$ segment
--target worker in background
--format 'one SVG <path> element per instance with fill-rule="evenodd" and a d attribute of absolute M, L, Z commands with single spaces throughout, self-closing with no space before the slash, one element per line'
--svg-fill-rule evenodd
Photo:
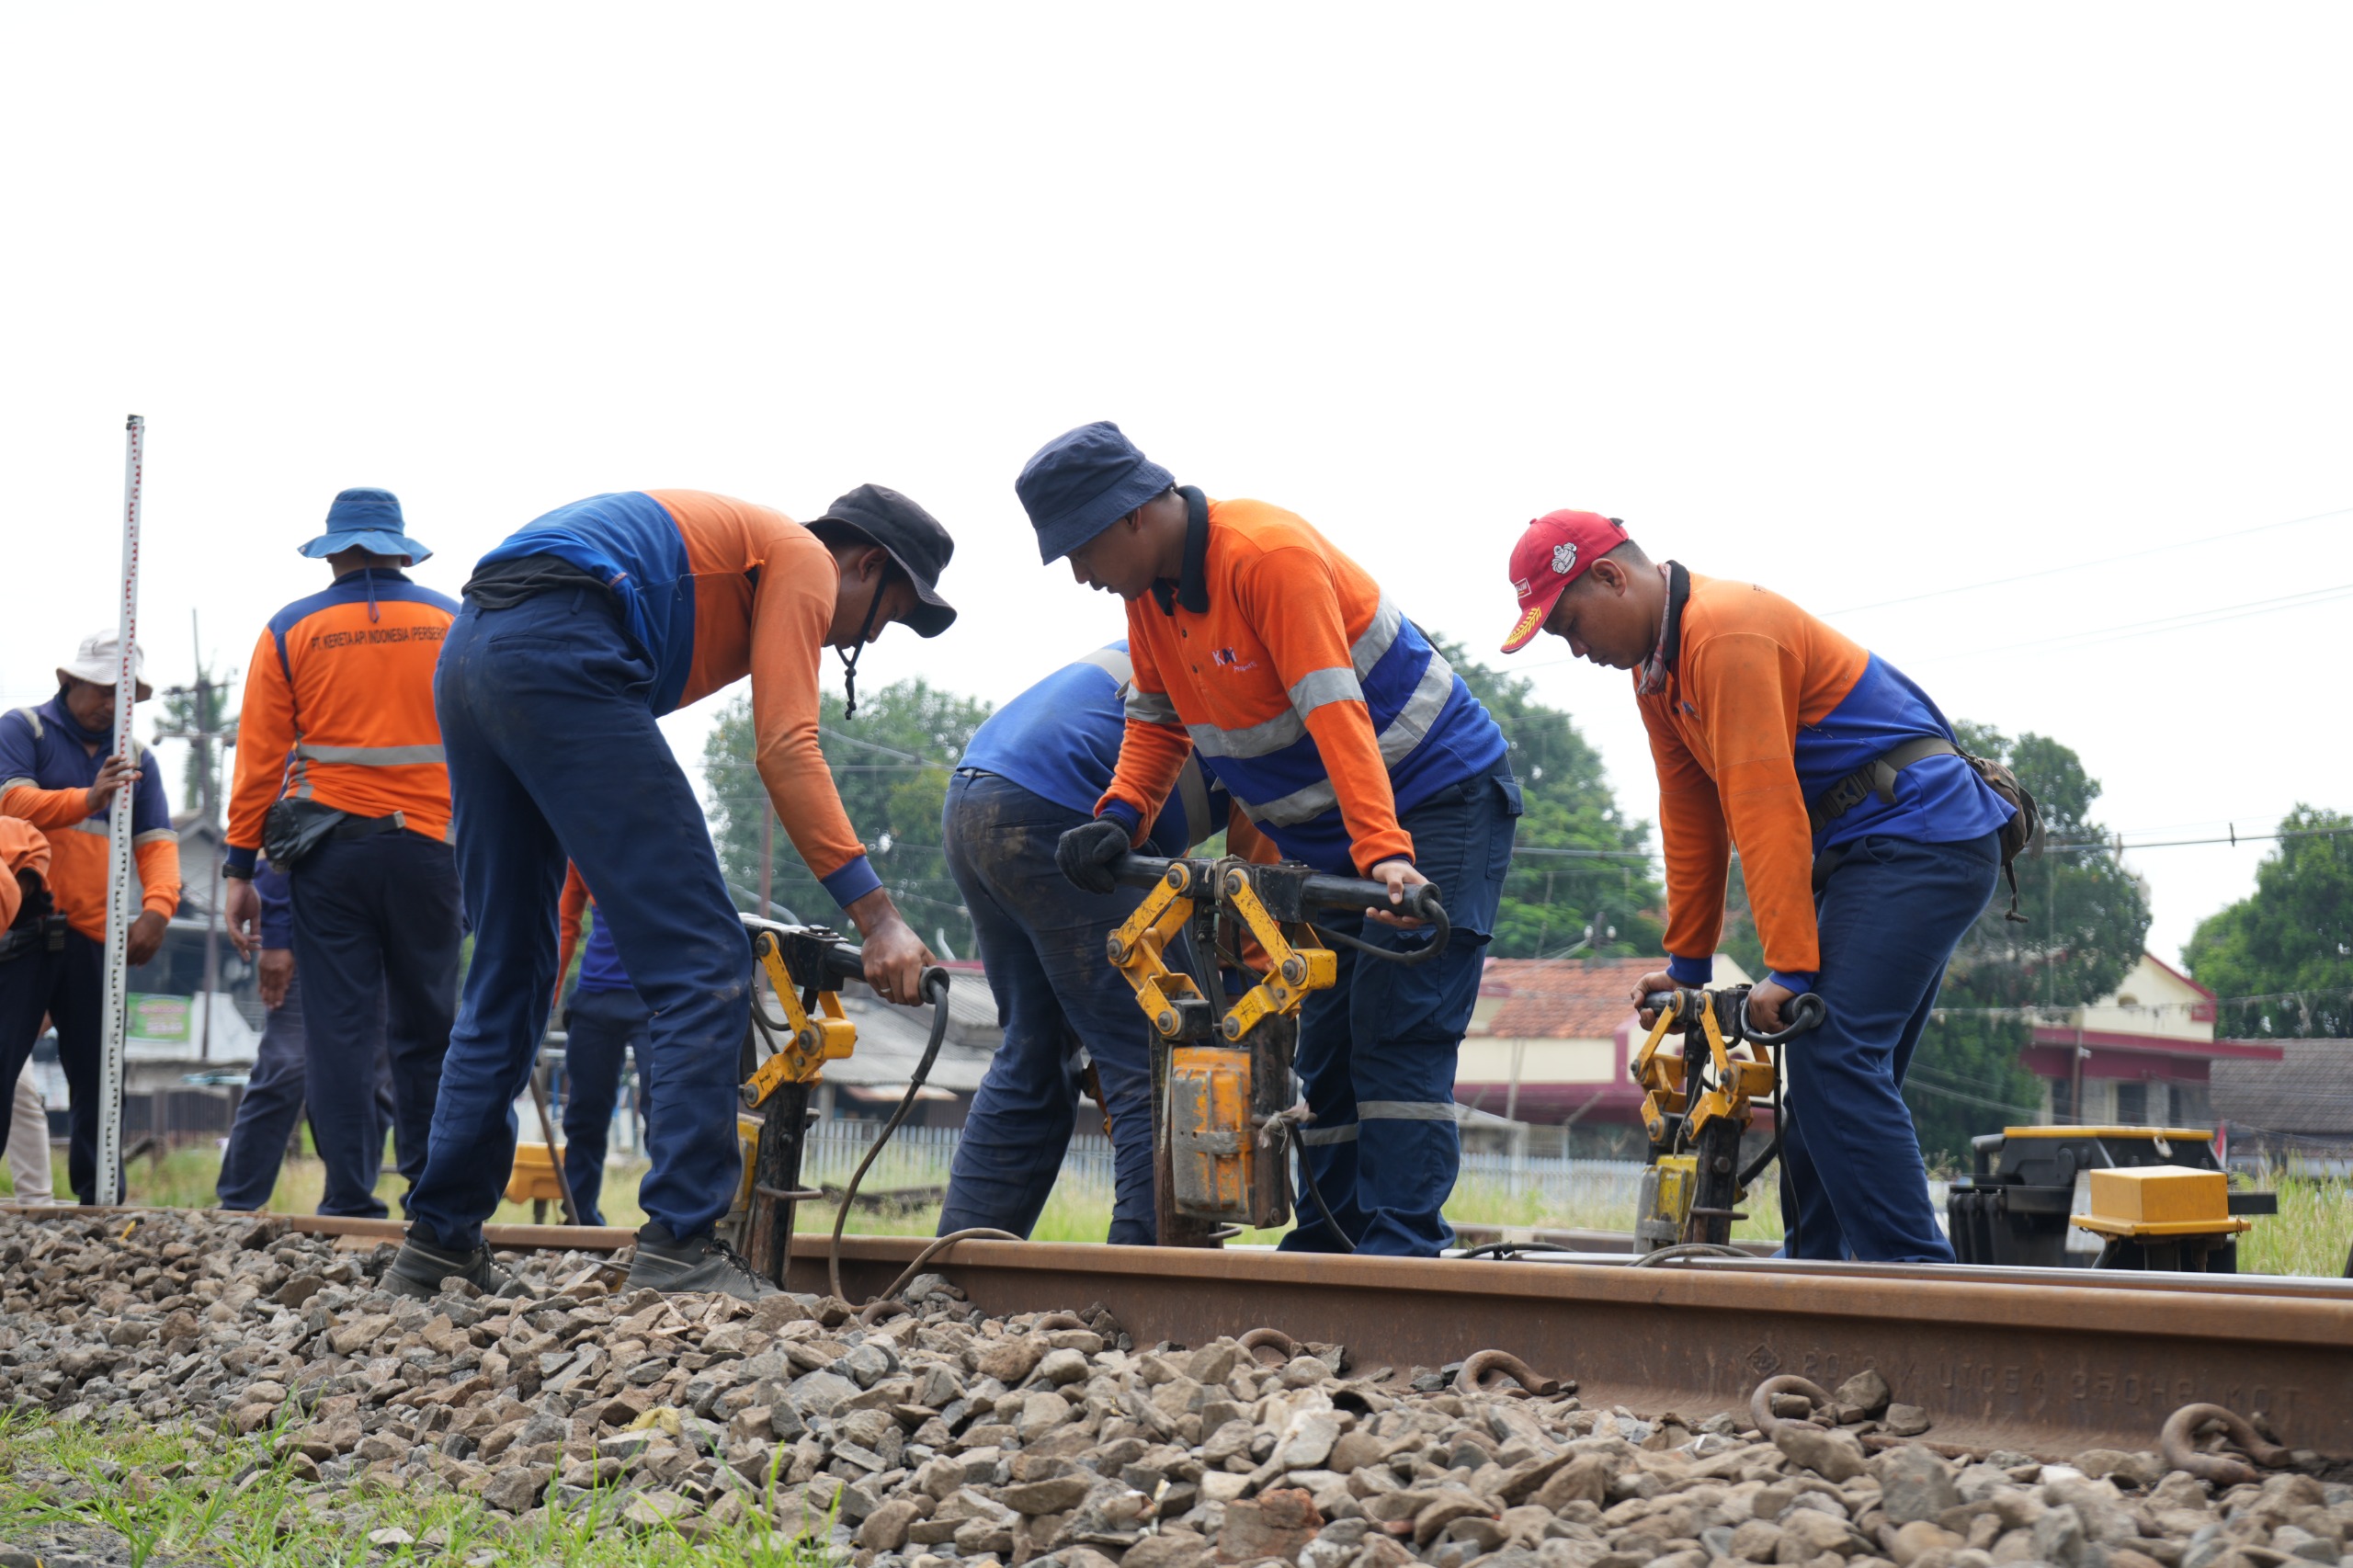
<path fill-rule="evenodd" d="M 51 850 L 45 835 L 20 818 L 0 816 L 0 967 L 13 962 L 40 942 L 40 908 L 45 904 Z M 48 1204 L 54 1199 L 47 1111 L 36 1085 L 29 1051 L 17 1077 L 6 1151 L 15 1201 L 25 1204 Z M 18 939 L 16 923 L 29 908 L 33 913 L 28 939 Z M 11 1021 L 0 1015 L 0 1028 L 13 1038 Z M 12 997 L 4 979 L 0 981 L 0 1000 Z"/>
<path fill-rule="evenodd" d="M 119 638 L 105 631 L 83 640 L 73 663 L 58 668 L 59 694 L 41 705 L 0 714 L 0 812 L 24 820 L 48 839 L 51 863 L 43 896 L 54 904 L 51 933 L 0 968 L 0 1083 L 14 1085 L 28 1061 L 45 1013 L 54 1024 L 71 1101 L 70 1182 L 84 1204 L 120 1201 L 123 1190 L 97 1191 L 97 1151 L 101 1090 L 111 814 L 119 799 L 127 801 L 140 885 L 140 912 L 129 926 L 124 954 L 130 968 L 147 963 L 159 951 L 182 889 L 177 844 L 161 777 L 144 766 L 147 748 L 134 742 L 131 757 L 108 755 L 116 722 Z M 135 702 L 151 697 L 140 652 L 134 647 Z"/>
<path fill-rule="evenodd" d="M 956 1153 L 938 1233 L 984 1226 L 1029 1235 L 1051 1191 L 1075 1124 L 1082 1048 L 1093 1066 L 1116 1157 L 1116 1199 L 1108 1239 L 1114 1244 L 1152 1245 L 1156 1239 L 1148 1023 L 1120 971 L 1104 960 L 1106 938 L 1142 903 L 1143 892 L 1120 888 L 1111 899 L 1078 892 L 1058 870 L 1055 852 L 1063 833 L 1086 823 L 1114 778 L 1132 671 L 1124 640 L 1063 667 L 1006 703 L 976 731 L 949 787 L 942 825 L 947 859 L 971 917 L 1005 1034 L 972 1102 Z M 1177 857 L 1233 822 L 1228 851 L 1244 854 L 1256 838 L 1222 788 L 1206 779 L 1197 759 L 1188 757 L 1172 793 L 1155 808 L 1142 854 Z"/>
<path fill-rule="evenodd" d="M 930 953 L 898 914 L 844 812 L 818 744 L 818 676 L 828 646 L 854 670 L 858 653 L 894 621 L 933 637 L 955 618 L 934 586 L 954 547 L 940 525 L 904 494 L 870 484 L 847 494 L 806 528 L 770 509 L 699 491 L 626 492 L 574 502 L 530 523 L 481 560 L 443 654 L 437 693 L 451 767 L 462 876 L 476 940 L 407 1243 L 385 1274 L 388 1287 L 423 1297 L 451 1275 L 493 1290 L 505 1283 L 481 1236 L 510 1173 L 517 1131 L 512 1102 L 526 1087 L 557 982 L 557 909 L 568 856 L 596 892 L 625 971 L 654 1012 L 648 1076 L 653 1093 L 641 1227 L 626 1288 L 761 1295 L 775 1290 L 714 1234 L 741 1183 L 736 1126 L 739 1052 L 748 1027 L 753 958 L 695 793 L 656 720 L 749 675 L 756 767 L 794 846 L 863 936 L 865 977 L 885 1002 L 916 1003 Z"/>
<path fill-rule="evenodd" d="M 563 1129 L 565 1178 L 580 1224 L 602 1225 L 601 1191 L 608 1142 L 626 1062 L 637 1061 L 640 1114 L 645 1114 L 644 1063 L 651 1043 L 652 1012 L 631 984 L 599 905 L 591 922 L 585 949 L 581 945 L 582 924 L 593 900 L 575 866 L 568 870 L 559 903 L 558 984 L 569 974 L 574 951 L 581 953 L 580 970 L 569 1000 L 558 1008 L 565 1033 Z"/>
<path fill-rule="evenodd" d="M 294 1130 L 303 1117 L 306 1101 L 308 1044 L 301 982 L 291 949 L 292 915 L 287 878 L 264 859 L 257 861 L 252 881 L 262 902 L 256 983 L 267 1013 L 256 1056 L 225 1143 L 217 1187 L 217 1205 L 227 1210 L 255 1210 L 266 1208 L 275 1189 Z M 384 1043 L 383 1014 L 381 1006 L 374 1022 L 370 1066 L 376 1129 L 368 1146 L 381 1151 L 384 1131 L 399 1125 Z M 400 1147 L 395 1154 L 398 1165 L 412 1181 L 423 1164 L 423 1148 Z M 313 1127 L 313 1148 L 325 1146 L 316 1126 Z"/>
<path fill-rule="evenodd" d="M 430 685 L 436 659 L 457 606 L 404 573 L 432 552 L 407 534 L 398 500 L 383 489 L 350 488 L 335 497 L 322 534 L 299 547 L 302 556 L 327 562 L 332 585 L 284 607 L 261 632 L 247 665 L 226 840 L 227 922 L 241 956 L 260 949 L 262 901 L 253 881 L 265 839 L 291 894 L 291 960 L 303 985 L 304 1095 L 326 1178 L 320 1214 L 382 1218 L 387 1206 L 374 1194 L 384 1153 L 373 1072 L 380 1008 L 404 1169 L 415 1191 L 454 1012 L 463 922 L 451 846 L 449 780 Z"/>
<path fill-rule="evenodd" d="M 1034 455 L 1016 483 L 1047 563 L 1068 555 L 1075 580 L 1126 600 L 1132 676 L 1115 778 L 1088 821 L 1063 835 L 1058 857 L 1074 882 L 1108 894 L 1115 860 L 1143 840 L 1191 755 L 1288 858 L 1384 883 L 1392 905 L 1423 882 L 1437 883 L 1454 927 L 1447 953 L 1417 966 L 1380 961 L 1341 946 L 1337 986 L 1313 994 L 1302 1010 L 1296 1060 L 1313 1121 L 1302 1133 L 1304 1158 L 1331 1218 L 1303 1214 L 1283 1248 L 1432 1256 L 1453 1239 L 1441 1213 L 1461 1159 L 1453 1089 L 1457 1051 L 1471 1017 L 1521 804 L 1499 729 L 1443 658 L 1363 570 L 1301 517 L 1262 501 L 1211 501 L 1147 459 L 1108 421 L 1066 432 Z M 1392 951 L 1427 945 L 1431 936 L 1385 907 L 1318 924 Z"/>
<path fill-rule="evenodd" d="M 2002 859 L 2000 833 L 2015 812 L 1958 751 L 1952 730 L 1928 696 L 1892 665 L 1769 590 L 1653 563 L 1614 518 L 1563 509 L 1529 523 L 1509 561 L 1521 614 L 1503 649 L 1516 653 L 1542 630 L 1566 640 L 1574 656 L 1630 672 L 1657 768 L 1668 900 L 1667 969 L 1642 977 L 1632 995 L 1709 983 L 1723 917 L 1730 849 L 1737 846 L 1768 973 L 1748 994 L 1748 1017 L 1760 1030 L 1778 1031 L 1795 995 L 1818 994 L 1828 1017 L 1790 1048 L 1782 1181 L 1800 1256 L 1951 1263 L 1954 1252 L 1936 1224 L 1916 1135 L 1899 1089 L 1955 944 L 1987 905 Z"/>

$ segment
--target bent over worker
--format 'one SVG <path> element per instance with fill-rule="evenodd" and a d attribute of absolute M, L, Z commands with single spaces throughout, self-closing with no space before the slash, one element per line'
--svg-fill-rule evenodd
<path fill-rule="evenodd" d="M 1117 1172 L 1109 1243 L 1149 1246 L 1155 1241 L 1149 1027 L 1121 973 L 1104 960 L 1106 939 L 1143 901 L 1142 892 L 1120 888 L 1108 899 L 1076 891 L 1057 869 L 1056 850 L 1063 834 L 1089 821 L 1114 776 L 1132 671 L 1126 642 L 1116 642 L 1054 673 L 1003 706 L 975 733 L 948 789 L 942 835 L 949 868 L 970 913 L 1005 1035 L 975 1095 L 955 1156 L 938 1233 L 981 1226 L 1029 1234 L 1054 1186 L 1076 1120 L 1078 1047 L 1090 1058 L 1110 1130 Z M 1177 857 L 1232 823 L 1231 850 L 1245 854 L 1255 835 L 1194 758 L 1188 758 L 1141 849 L 1153 857 Z"/>
<path fill-rule="evenodd" d="M 1047 563 L 1068 555 L 1075 580 L 1124 599 L 1133 676 L 1115 778 L 1088 822 L 1064 835 L 1063 864 L 1081 887 L 1110 892 L 1110 864 L 1145 835 L 1191 754 L 1288 858 L 1385 883 L 1393 904 L 1424 881 L 1438 885 L 1454 929 L 1444 955 L 1410 967 L 1340 947 L 1337 986 L 1313 994 L 1302 1009 L 1296 1059 L 1313 1123 L 1302 1132 L 1303 1154 L 1331 1216 L 1303 1213 L 1284 1249 L 1435 1256 L 1452 1240 L 1440 1211 L 1460 1167 L 1454 1062 L 1472 1014 L 1521 805 L 1501 732 L 1450 666 L 1370 576 L 1300 517 L 1261 501 L 1211 501 L 1144 457 L 1110 422 L 1070 430 L 1037 452 L 1016 483 Z M 1320 924 L 1391 951 L 1426 946 L 1429 939 L 1386 909 Z"/>
<path fill-rule="evenodd" d="M 1736 845 L 1769 973 L 1748 995 L 1749 1017 L 1764 1031 L 1779 1030 L 1792 997 L 1812 991 L 1826 1004 L 1827 1020 L 1789 1047 L 1782 1211 L 1792 1218 L 1795 1256 L 1950 1263 L 1954 1252 L 1936 1225 L 1915 1131 L 1899 1090 L 1953 949 L 1988 903 L 2001 860 L 2000 832 L 2015 812 L 1959 753 L 1950 726 L 1926 693 L 1891 665 L 1768 589 L 1653 564 L 1615 519 L 1563 509 L 1529 523 L 1509 563 L 1521 613 L 1503 651 L 1518 652 L 1541 630 L 1563 638 L 1578 658 L 1630 672 L 1656 765 L 1668 892 L 1667 969 L 1640 980 L 1633 994 L 1708 983 L 1723 917 L 1730 849 Z"/>
<path fill-rule="evenodd" d="M 863 935 L 866 978 L 887 1001 L 915 1002 L 929 952 L 901 918 L 845 815 L 818 744 L 818 672 L 824 647 L 855 653 L 894 620 L 933 637 L 955 618 L 934 586 L 954 546 L 929 514 L 898 493 L 870 484 L 849 493 L 806 528 L 772 509 L 699 491 L 630 492 L 595 496 L 545 514 L 480 562 L 441 659 L 437 696 L 450 763 L 461 874 L 476 939 L 407 1242 L 386 1274 L 389 1288 L 425 1296 L 453 1274 L 491 1290 L 506 1284 L 481 1236 L 509 1175 L 517 1134 L 512 1103 L 526 1086 L 557 982 L 559 899 L 568 857 L 595 892 L 630 979 L 653 1010 L 647 1173 L 630 1287 L 760 1295 L 774 1290 L 714 1234 L 739 1186 L 737 1064 L 749 1021 L 752 956 L 694 791 L 655 721 L 749 674 L 757 768 L 792 843 Z"/>
<path fill-rule="evenodd" d="M 178 851 L 164 786 L 142 745 L 129 757 L 105 755 L 115 730 L 119 639 L 112 631 L 83 639 L 73 663 L 58 667 L 59 693 L 44 704 L 0 714 L 0 812 L 21 819 L 47 837 L 51 859 L 42 896 L 25 906 L 46 925 L 38 937 L 14 945 L 0 967 L 0 1084 L 14 1085 L 26 1066 L 46 1015 L 54 1022 L 71 1100 L 68 1178 L 83 1204 L 120 1201 L 123 1192 L 99 1193 L 96 1152 L 100 1117 L 110 821 L 116 809 L 129 811 L 139 878 L 141 910 L 128 928 L 124 956 L 133 968 L 158 953 L 182 890 Z M 134 701 L 147 700 L 153 691 L 141 675 L 135 678 Z M 133 647 L 134 672 L 143 669 L 143 655 Z"/>
<path fill-rule="evenodd" d="M 242 956 L 263 947 L 263 903 L 253 880 L 266 836 L 274 866 L 288 876 L 292 962 L 302 985 L 303 1092 L 326 1179 L 319 1213 L 378 1218 L 388 1210 L 374 1190 L 381 1170 L 385 1131 L 376 1101 L 378 1039 L 390 1063 L 398 1165 L 414 1195 L 455 1009 L 463 921 L 451 845 L 449 777 L 430 689 L 437 657 L 457 606 L 446 597 L 410 580 L 403 570 L 432 554 L 407 533 L 398 500 L 387 490 L 360 486 L 336 495 L 322 533 L 299 548 L 304 556 L 327 562 L 333 585 L 283 608 L 261 632 L 248 664 L 227 834 L 228 928 Z"/>

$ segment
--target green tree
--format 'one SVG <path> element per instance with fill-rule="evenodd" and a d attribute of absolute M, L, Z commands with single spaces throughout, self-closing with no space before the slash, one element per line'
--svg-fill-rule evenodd
<path fill-rule="evenodd" d="M 1972 1136 L 2032 1119 L 2040 1105 L 2040 1085 L 2019 1062 L 2037 1016 L 2053 1019 L 2111 993 L 2143 952 L 2151 916 L 2145 886 L 2109 848 L 2109 832 L 2091 813 L 2102 789 L 2072 749 L 2052 738 L 2024 733 L 2014 742 L 1991 728 L 1963 723 L 1956 726 L 1964 750 L 2008 764 L 2040 805 L 2046 843 L 2016 860 L 2023 923 L 2009 921 L 2006 881 L 1957 948 L 1940 994 L 1941 1007 L 1924 1032 L 1904 1091 L 1925 1151 L 1966 1159 Z"/>
<path fill-rule="evenodd" d="M 2280 840 L 2257 869 L 2256 892 L 2203 920 L 2184 950 L 2185 960 L 2200 982 L 2227 999 L 2218 1015 L 2218 1031 L 2236 1036 L 2353 1037 L 2353 816 L 2299 804 L 2279 823 Z"/>
<path fill-rule="evenodd" d="M 190 686 L 166 687 L 157 694 L 161 699 L 156 722 L 156 739 L 185 739 L 188 744 L 182 764 L 182 810 L 206 810 L 209 815 L 217 813 L 216 748 L 233 744 L 235 712 L 230 703 L 235 676 L 217 681 L 208 667 L 199 664 L 196 682 Z M 203 738 L 206 731 L 212 732 L 210 740 Z"/>
<path fill-rule="evenodd" d="M 1597 752 L 1582 734 L 1571 714 L 1532 700 L 1532 683 L 1472 662 L 1459 644 L 1432 639 L 1504 731 L 1525 803 L 1491 950 L 1497 957 L 1540 957 L 1574 951 L 1618 955 L 1656 953 L 1663 937 L 1663 895 L 1650 858 L 1650 824 L 1622 816 Z"/>
<path fill-rule="evenodd" d="M 916 676 L 861 697 L 857 720 L 845 721 L 842 699 L 828 691 L 821 697 L 820 744 L 851 823 L 865 844 L 875 870 L 911 925 L 937 946 L 942 936 L 958 955 L 972 956 L 978 945 L 941 850 L 940 823 L 948 781 L 971 736 L 992 710 L 987 702 L 940 690 Z M 753 762 L 754 737 L 748 699 L 740 695 L 727 707 L 706 742 L 704 756 L 709 812 L 722 868 L 742 909 L 756 908 L 760 881 L 764 820 L 771 809 Z M 772 899 L 811 922 L 840 924 L 839 912 L 779 825 L 773 834 Z"/>

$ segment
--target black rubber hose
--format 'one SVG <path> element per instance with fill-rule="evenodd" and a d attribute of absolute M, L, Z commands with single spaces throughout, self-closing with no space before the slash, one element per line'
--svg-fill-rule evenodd
<path fill-rule="evenodd" d="M 1291 1122 L 1289 1126 L 1289 1141 L 1297 1159 L 1303 1184 L 1318 1208 L 1324 1226 L 1338 1242 L 1346 1254 L 1353 1255 L 1357 1250 L 1357 1245 L 1336 1221 L 1315 1184 L 1306 1152 L 1306 1147 L 1301 1140 L 1297 1124 Z"/>
<path fill-rule="evenodd" d="M 931 999 L 934 1010 L 931 1027 L 926 1048 L 909 1082 L 904 1096 L 880 1132 L 855 1171 L 844 1193 L 830 1238 L 828 1253 L 828 1282 L 833 1296 L 843 1298 L 839 1269 L 840 1246 L 848 1213 L 861 1181 L 892 1136 L 912 1112 L 944 1041 L 949 1017 L 949 973 L 938 967 L 926 970 L 920 984 L 925 994 Z"/>

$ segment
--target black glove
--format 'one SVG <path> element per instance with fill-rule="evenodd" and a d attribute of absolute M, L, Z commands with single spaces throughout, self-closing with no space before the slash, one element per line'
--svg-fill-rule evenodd
<path fill-rule="evenodd" d="M 1116 891 L 1118 883 L 1110 869 L 1130 851 L 1130 832 L 1115 820 L 1099 819 L 1064 832 L 1058 841 L 1056 856 L 1059 868 L 1068 881 L 1085 892 L 1105 896 Z"/>

